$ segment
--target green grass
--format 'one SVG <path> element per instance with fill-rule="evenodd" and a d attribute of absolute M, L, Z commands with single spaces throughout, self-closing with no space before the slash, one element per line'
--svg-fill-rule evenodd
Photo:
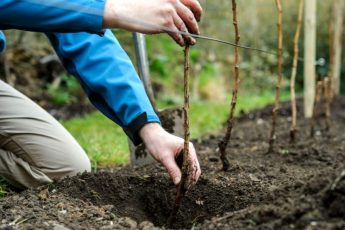
<path fill-rule="evenodd" d="M 7 193 L 7 185 L 6 180 L 5 182 L 3 178 L 0 178 L 0 198 L 5 197 Z"/>
<path fill-rule="evenodd" d="M 228 116 L 230 109 L 230 102 L 193 102 L 190 107 L 190 126 L 191 138 L 196 138 L 204 134 L 218 131 L 224 128 L 224 123 Z M 241 110 L 247 112 L 253 109 L 262 107 L 274 101 L 273 95 L 269 93 L 264 93 L 260 95 L 239 95 L 238 100 L 236 107 L 236 116 L 238 116 Z M 282 100 L 287 100 L 289 96 L 287 93 L 283 93 L 281 97 Z M 230 101 L 230 99 L 227 100 Z"/>
<path fill-rule="evenodd" d="M 97 166 L 104 166 L 124 164 L 128 162 L 128 150 L 127 139 L 121 128 L 116 125 L 111 121 L 100 113 L 98 111 L 81 118 L 77 118 L 62 122 L 66 129 L 69 130 L 85 150 L 88 154 L 91 160 L 93 168 L 97 168 Z"/>
<path fill-rule="evenodd" d="M 127 138 L 120 127 L 117 126 L 111 121 L 98 112 L 95 112 L 85 117 L 64 121 L 63 124 L 72 134 L 86 151 L 90 158 L 94 168 L 128 163 L 129 159 Z M 223 124 L 227 117 L 229 112 L 229 102 L 215 102 L 205 101 L 203 102 L 192 102 L 190 108 L 191 137 L 196 138 L 204 134 L 218 131 L 223 128 Z M 266 105 L 273 102 L 274 96 L 269 93 L 264 93 L 260 95 L 251 95 L 239 96 L 237 107 L 237 114 L 242 110 L 246 111 Z M 282 100 L 286 100 L 288 97 L 288 93 L 282 93 Z M 159 107 L 162 108 L 166 107 L 165 102 L 159 102 Z"/>

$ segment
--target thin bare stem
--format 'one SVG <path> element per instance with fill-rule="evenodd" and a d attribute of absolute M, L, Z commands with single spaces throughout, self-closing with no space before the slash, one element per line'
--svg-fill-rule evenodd
<path fill-rule="evenodd" d="M 175 220 L 179 209 L 180 209 L 181 203 L 184 196 L 187 191 L 187 183 L 186 185 L 188 175 L 190 171 L 189 163 L 188 159 L 189 155 L 189 141 L 190 137 L 189 124 L 189 93 L 190 95 L 189 88 L 189 73 L 190 63 L 189 56 L 190 46 L 186 44 L 184 55 L 184 105 L 183 109 L 184 115 L 184 148 L 183 153 L 182 174 L 181 181 L 177 188 L 177 193 L 172 213 L 167 223 L 171 226 Z"/>
<path fill-rule="evenodd" d="M 231 133 L 234 123 L 234 115 L 236 107 L 237 99 L 239 84 L 240 79 L 239 78 L 239 49 L 238 44 L 239 46 L 240 36 L 238 27 L 237 12 L 237 7 L 236 0 L 232 0 L 233 22 L 234 27 L 235 31 L 235 44 L 237 45 L 235 48 L 235 55 L 234 72 L 235 76 L 234 80 L 234 84 L 231 103 L 230 108 L 230 113 L 227 122 L 227 130 L 225 135 L 222 140 L 218 143 L 219 149 L 221 156 L 220 156 L 223 166 L 223 171 L 227 171 L 230 165 L 229 162 L 226 157 L 226 149 L 228 145 L 231 138 Z"/>
<path fill-rule="evenodd" d="M 294 39 L 294 54 L 292 70 L 291 77 L 290 85 L 291 99 L 292 119 L 292 123 L 290 131 L 290 142 L 295 142 L 295 140 L 297 129 L 297 109 L 296 102 L 295 85 L 297 69 L 299 52 L 299 48 L 298 45 L 300 36 L 302 21 L 304 4 L 304 0 L 300 0 L 299 7 L 297 26 Z"/>
<path fill-rule="evenodd" d="M 331 18 L 329 22 L 329 60 L 330 58 L 329 69 L 328 73 L 331 89 L 331 100 L 333 99 L 334 95 L 334 89 L 333 91 L 334 85 L 334 79 L 333 70 L 335 61 L 335 57 L 334 38 L 334 26 L 333 17 L 329 17 Z M 330 12 L 334 11 L 333 10 L 333 7 L 331 7 Z"/>
<path fill-rule="evenodd" d="M 322 81 L 318 81 L 317 84 L 316 88 L 314 104 L 312 117 L 311 119 L 311 123 L 310 136 L 313 137 L 314 137 L 315 126 L 316 120 L 319 115 L 319 106 L 321 98 L 322 93 L 323 83 Z"/>
<path fill-rule="evenodd" d="M 283 38 L 283 32 L 282 28 L 283 14 L 281 3 L 281 0 L 276 0 L 276 3 L 278 11 L 278 25 L 277 23 L 278 31 L 278 78 L 276 86 L 276 90 L 275 103 L 274 107 L 272 111 L 272 125 L 270 135 L 269 143 L 269 147 L 268 151 L 269 153 L 273 151 L 275 139 L 276 139 L 275 133 L 277 116 L 280 104 L 280 91 L 282 76 L 282 58 Z"/>
<path fill-rule="evenodd" d="M 326 131 L 328 131 L 330 130 L 331 122 L 331 90 L 330 82 L 328 77 L 325 77 L 323 83 L 324 98 L 325 98 L 324 102 L 325 106 L 326 126 Z"/>
<path fill-rule="evenodd" d="M 188 162 L 189 154 L 190 131 L 189 126 L 189 106 L 190 108 L 189 101 L 190 95 L 189 82 L 189 78 L 190 58 L 190 48 L 188 44 L 185 49 L 184 73 L 184 109 L 183 107 L 184 115 L 184 147 L 183 158 L 182 175 L 182 179 L 180 184 L 181 184 L 185 187 L 184 185 L 189 171 L 189 166 Z"/>

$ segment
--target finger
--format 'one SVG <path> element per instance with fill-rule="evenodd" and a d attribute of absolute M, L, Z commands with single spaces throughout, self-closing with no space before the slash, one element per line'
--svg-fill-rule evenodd
<path fill-rule="evenodd" d="M 167 157 L 163 159 L 162 160 L 161 162 L 166 169 L 167 169 L 169 175 L 173 181 L 174 184 L 177 185 L 180 183 L 181 179 L 181 171 L 177 164 L 176 163 L 175 159 L 172 157 Z M 171 156 L 170 154 L 169 156 Z"/>
<path fill-rule="evenodd" d="M 189 159 L 189 171 L 187 181 L 188 190 L 191 186 L 195 185 L 199 178 L 201 174 L 201 171 L 199 162 L 197 158 L 196 152 L 192 144 L 190 144 Z"/>
<path fill-rule="evenodd" d="M 181 2 L 189 8 L 193 13 L 197 21 L 200 21 L 203 11 L 203 10 L 200 4 L 197 0 L 181 0 Z"/>
<path fill-rule="evenodd" d="M 168 32 L 169 36 L 173 38 L 177 44 L 181 45 L 179 46 L 184 46 L 185 44 L 185 40 L 182 36 L 181 34 L 172 32 Z M 175 31 L 179 31 L 177 27 L 175 25 L 171 25 L 173 26 L 170 26 L 171 30 Z"/>
<path fill-rule="evenodd" d="M 172 17 L 174 17 L 174 21 L 175 25 L 179 31 L 183 32 L 188 33 L 187 27 L 186 26 L 182 19 L 181 19 L 177 13 Z M 182 35 L 183 38 L 186 44 L 194 45 L 196 42 L 196 41 L 193 37 L 185 35 Z"/>
<path fill-rule="evenodd" d="M 179 2 L 178 2 L 176 6 L 177 8 L 177 13 L 179 16 L 184 22 L 184 23 L 188 29 L 189 32 L 192 33 L 199 34 L 199 29 L 198 24 L 194 15 L 190 9 L 183 4 Z"/>

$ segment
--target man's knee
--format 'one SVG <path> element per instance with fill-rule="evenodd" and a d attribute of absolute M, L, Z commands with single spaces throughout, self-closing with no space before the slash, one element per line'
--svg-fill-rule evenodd
<path fill-rule="evenodd" d="M 91 165 L 90 161 L 86 155 L 85 156 L 79 157 L 79 161 L 69 162 L 69 168 L 71 169 L 69 173 L 68 172 L 68 176 L 73 176 L 79 173 L 87 172 L 91 172 Z"/>
<path fill-rule="evenodd" d="M 66 176 L 71 176 L 82 172 L 91 170 L 90 162 L 86 154 L 82 148 L 63 126 L 48 113 L 28 98 L 8 85 L 0 81 L 0 86 L 1 92 L 4 97 L 0 97 L 0 103 L 4 109 L 0 110 L 1 117 L 0 122 L 0 148 L 8 155 L 2 154 L 3 166 L 0 165 L 0 173 L 9 173 L 8 167 L 12 167 L 15 172 L 25 174 L 24 179 L 28 176 L 41 183 L 40 179 L 40 172 L 49 178 L 45 181 Z M 38 179 L 33 177 L 30 173 L 30 168 L 38 170 Z M 24 171 L 15 171 L 21 168 L 19 161 L 22 161 L 26 168 Z M 11 161 L 7 161 L 12 158 L 17 161 L 11 165 Z M 18 175 L 12 175 L 16 178 Z"/>
<path fill-rule="evenodd" d="M 81 149 L 78 152 L 75 148 L 72 154 L 71 150 L 65 150 L 63 154 L 62 155 L 61 153 L 59 159 L 55 159 L 55 161 L 50 160 L 52 159 L 46 160 L 50 163 L 50 168 L 42 167 L 42 171 L 44 171 L 50 178 L 55 179 L 59 179 L 68 176 L 74 176 L 80 173 L 86 172 L 90 172 L 91 170 L 91 165 L 90 161 L 85 152 Z"/>
<path fill-rule="evenodd" d="M 17 156 L 11 152 L 0 149 L 0 176 L 4 177 L 6 180 L 14 186 L 20 188 L 25 188 L 34 187 L 45 184 L 50 183 L 54 180 L 63 178 L 67 176 L 74 176 L 79 173 L 87 172 L 91 172 L 91 165 L 89 159 L 83 151 L 78 154 L 76 154 L 72 157 L 68 157 L 64 160 L 62 159 L 57 161 L 55 165 L 51 165 L 47 167 L 40 167 L 33 165 L 28 162 Z"/>

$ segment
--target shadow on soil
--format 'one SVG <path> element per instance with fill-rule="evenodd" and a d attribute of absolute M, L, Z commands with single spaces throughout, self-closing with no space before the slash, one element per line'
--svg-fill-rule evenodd
<path fill-rule="evenodd" d="M 56 186 L 61 191 L 70 196 L 90 202 L 95 205 L 114 205 L 114 211 L 117 215 L 130 217 L 140 222 L 149 220 L 157 226 L 165 226 L 169 217 L 175 196 L 176 189 L 169 181 L 166 177 L 158 176 L 145 176 L 141 177 L 129 176 L 124 176 L 122 170 L 122 176 L 106 172 L 94 174 L 83 174 L 79 177 L 69 178 L 60 182 Z M 191 190 L 184 199 L 181 208 L 174 226 L 168 227 L 181 228 L 190 227 L 205 220 L 224 213 L 242 209 L 252 204 L 259 202 L 260 196 L 254 197 L 253 191 L 256 190 L 263 194 L 262 188 L 251 183 L 239 182 L 227 185 L 218 184 L 205 179 L 201 179 L 195 189 Z"/>

